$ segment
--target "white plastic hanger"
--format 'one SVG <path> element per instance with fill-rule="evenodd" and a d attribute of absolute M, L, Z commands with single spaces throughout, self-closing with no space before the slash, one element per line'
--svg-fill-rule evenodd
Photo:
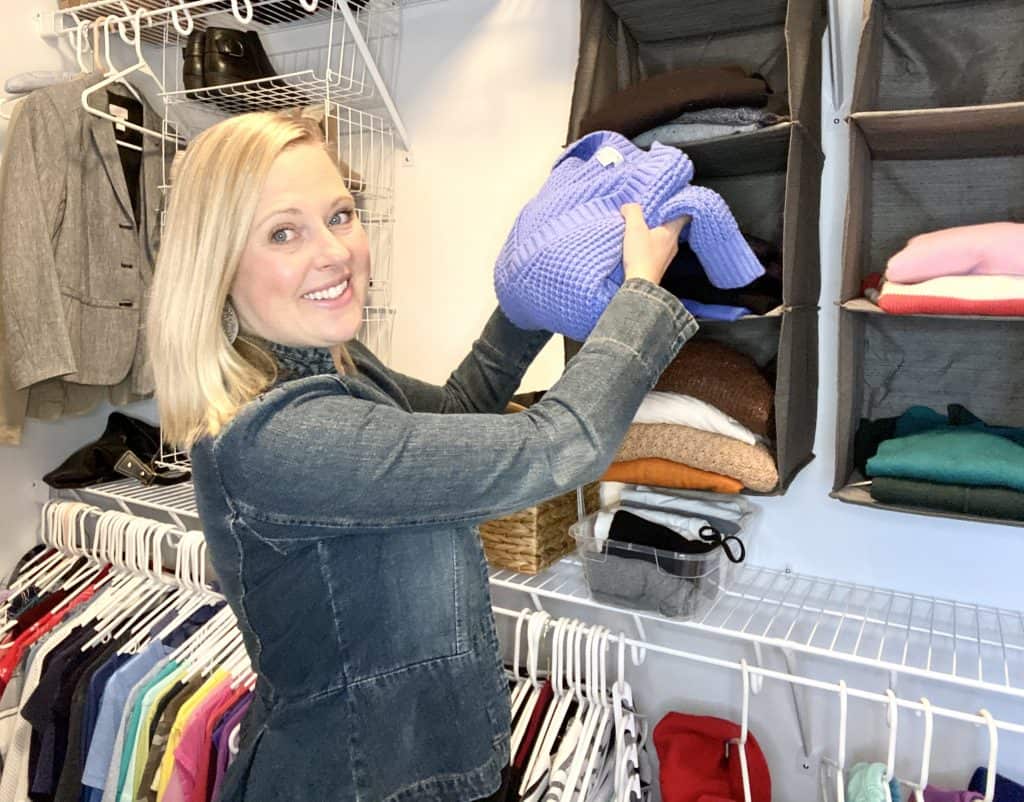
<path fill-rule="evenodd" d="M 920 778 L 918 783 L 914 788 L 914 796 L 915 802 L 924 802 L 923 792 L 928 783 L 934 722 L 930 701 L 923 696 L 920 701 L 924 708 L 925 729 L 924 736 Z"/>
<path fill-rule="evenodd" d="M 741 663 L 742 686 L 741 725 L 740 737 L 731 742 L 739 745 L 739 759 L 740 763 L 744 802 L 751 802 L 751 796 L 749 772 L 746 750 L 749 731 L 749 714 L 751 687 L 749 668 L 746 660 L 742 658 Z"/>
<path fill-rule="evenodd" d="M 993 802 L 994 797 L 998 754 L 998 731 L 991 713 L 986 709 L 981 709 L 978 714 L 985 720 L 989 736 L 989 756 L 987 765 L 985 793 L 983 802 Z"/>
<path fill-rule="evenodd" d="M 131 74 L 140 73 L 149 77 L 155 82 L 162 94 L 165 89 L 146 61 L 141 50 L 141 17 L 143 9 L 139 7 L 131 19 L 134 36 L 130 41 L 127 37 L 124 20 L 117 20 L 122 38 L 135 49 L 137 61 L 128 67 L 108 75 L 104 79 L 83 91 L 81 101 L 83 108 L 89 113 L 122 127 L 174 144 L 179 144 L 179 140 L 160 131 L 155 131 L 114 116 L 106 110 L 90 105 L 90 98 L 113 84 L 121 81 Z M 106 33 L 109 38 L 109 25 Z"/>
<path fill-rule="evenodd" d="M 836 776 L 836 796 L 837 802 L 845 802 L 845 777 L 844 777 L 846 758 L 848 709 L 848 694 L 846 681 L 840 678 L 839 685 L 839 701 L 840 705 L 839 730 Z"/>
<path fill-rule="evenodd" d="M 894 691 L 890 688 L 885 690 L 888 698 L 887 715 L 887 721 L 889 732 L 887 756 L 883 790 L 885 795 L 886 802 L 893 802 L 891 789 L 890 785 L 894 777 L 895 771 L 896 744 L 899 709 Z"/>

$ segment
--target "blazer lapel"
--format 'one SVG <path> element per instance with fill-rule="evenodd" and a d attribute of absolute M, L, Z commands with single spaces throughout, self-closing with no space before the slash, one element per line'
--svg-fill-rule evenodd
<path fill-rule="evenodd" d="M 127 218 L 134 221 L 134 216 L 115 139 L 113 124 L 109 121 L 95 116 L 86 112 L 89 116 L 91 133 L 109 182 Z M 98 99 L 106 103 L 106 93 L 102 93 Z"/>

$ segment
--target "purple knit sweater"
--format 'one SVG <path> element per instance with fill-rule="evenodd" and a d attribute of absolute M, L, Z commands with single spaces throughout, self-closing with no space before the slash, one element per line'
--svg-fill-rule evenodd
<path fill-rule="evenodd" d="M 589 134 L 568 147 L 556 162 L 541 191 L 522 209 L 496 262 L 494 275 L 497 298 L 508 319 L 521 328 L 547 330 L 584 340 L 625 278 L 621 259 L 624 222 L 619 209 L 628 202 L 641 205 L 647 226 L 654 227 L 686 214 L 693 219 L 684 229 L 680 240 L 688 240 L 714 285 L 721 288 L 743 287 L 764 273 L 722 198 L 708 188 L 688 185 L 693 175 L 693 164 L 682 150 L 654 143 L 649 151 L 641 150 L 617 133 L 602 131 Z"/>

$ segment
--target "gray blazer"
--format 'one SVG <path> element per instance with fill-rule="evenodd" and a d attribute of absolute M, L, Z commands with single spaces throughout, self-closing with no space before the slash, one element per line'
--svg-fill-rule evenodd
<path fill-rule="evenodd" d="M 4 157 L 6 177 L 0 199 L 0 295 L 9 378 L 19 390 L 55 377 L 83 385 L 116 385 L 130 375 L 132 392 L 145 395 L 153 391 L 152 374 L 146 359 L 142 328 L 147 294 L 158 244 L 163 166 L 161 141 L 148 137 L 144 139 L 140 177 L 140 220 L 136 223 L 112 124 L 86 112 L 79 101 L 82 91 L 103 78 L 95 72 L 76 80 L 33 92 L 26 99 L 7 135 Z M 144 126 L 160 131 L 162 120 L 144 103 Z"/>

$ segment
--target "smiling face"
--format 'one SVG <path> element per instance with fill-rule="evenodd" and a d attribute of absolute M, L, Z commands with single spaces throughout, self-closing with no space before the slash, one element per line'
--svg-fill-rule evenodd
<path fill-rule="evenodd" d="M 354 339 L 360 327 L 369 279 L 370 262 L 368 239 L 354 211 L 354 201 L 334 164 L 321 146 L 302 144 L 286 149 L 274 162 L 267 176 L 230 292 L 243 331 L 283 345 L 329 347 Z"/>

